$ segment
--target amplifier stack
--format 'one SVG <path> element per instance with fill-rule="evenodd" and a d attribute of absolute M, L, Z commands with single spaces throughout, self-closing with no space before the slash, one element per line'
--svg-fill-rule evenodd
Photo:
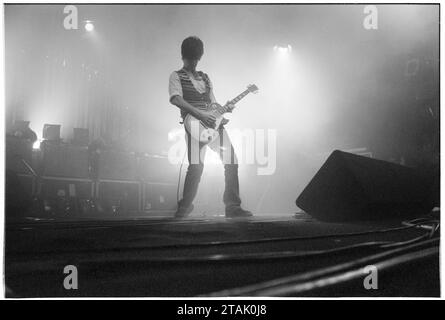
<path fill-rule="evenodd" d="M 138 158 L 138 168 L 137 170 L 140 174 L 142 186 L 142 210 L 148 212 L 168 212 L 176 210 L 176 192 L 179 167 L 171 164 L 166 157 L 149 155 L 145 155 Z"/>
<path fill-rule="evenodd" d="M 176 208 L 176 188 L 179 166 L 170 164 L 167 157 L 151 155 L 138 155 L 134 153 L 114 150 L 89 150 L 87 146 L 81 145 L 65 144 L 58 142 L 42 142 L 40 150 L 33 151 L 41 154 L 39 161 L 33 161 L 33 153 L 32 145 L 27 145 L 19 141 L 7 142 L 7 169 L 17 175 L 23 188 L 32 196 L 42 200 L 46 209 L 50 210 L 57 208 L 55 215 L 78 214 L 99 214 L 103 215 L 145 212 L 149 214 L 166 213 L 173 212 Z M 23 163 L 23 158 L 29 164 L 30 170 Z"/>

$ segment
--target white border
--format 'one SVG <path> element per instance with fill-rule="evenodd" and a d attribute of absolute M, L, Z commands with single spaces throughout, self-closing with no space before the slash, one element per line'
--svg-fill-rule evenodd
<path fill-rule="evenodd" d="M 5 96 L 4 87 L 5 71 L 4 22 L 4 4 L 24 3 L 37 4 L 41 3 L 48 4 L 67 4 L 72 3 L 87 4 L 91 3 L 102 4 L 123 3 L 121 4 L 142 3 L 150 4 L 175 3 L 180 4 L 193 3 L 197 4 L 202 3 L 211 4 L 211 0 L 205 1 L 192 0 L 187 2 L 174 0 L 166 1 L 149 1 L 131 0 L 131 2 L 108 0 L 96 0 L 92 1 L 78 0 L 71 2 L 58 0 L 54 1 L 19 0 L 15 1 L 2 2 L 2 9 L 0 21 L 1 28 L 0 37 L 2 45 L 1 55 L 2 61 L 1 67 L 2 75 L 0 82 L 1 87 L 0 92 L 1 101 L 0 114 L 0 130 L 1 134 L 0 149 L 1 156 L 0 161 L 0 239 L 0 245 L 3 250 L 0 256 L 0 272 L 2 279 L 0 286 L 0 299 L 4 299 L 4 175 L 5 169 L 4 164 L 5 121 L 4 117 L 5 113 Z M 351 1 L 345 0 L 340 2 L 326 1 L 290 1 L 286 0 L 276 1 L 256 1 L 250 0 L 244 1 L 228 0 L 222 1 L 220 0 L 215 3 L 244 3 L 249 4 L 262 3 L 275 4 L 282 3 L 297 4 L 302 3 L 306 4 L 311 3 L 315 4 L 319 3 L 328 4 L 382 4 L 386 3 L 397 4 L 433 3 L 438 4 L 442 1 L 427 1 L 423 3 L 420 1 L 385 1 L 379 0 L 375 1 Z M 371 300 L 429 300 L 429 298 L 275 298 L 253 297 L 230 297 L 229 300 Z M 100 300 L 106 299 L 121 300 L 224 300 L 228 299 L 224 297 L 218 298 L 70 298 L 46 298 L 41 300 Z M 443 230 L 441 230 L 440 266 L 441 282 L 441 299 L 444 298 L 445 287 L 443 279 L 445 268 L 442 262 L 443 252 Z M 441 150 L 444 150 L 445 145 L 443 132 L 441 129 Z M 443 176 L 441 173 L 441 201 L 443 198 Z M 440 32 L 440 43 L 442 44 L 443 37 L 442 26 Z M 442 75 L 443 67 L 443 63 L 440 63 L 440 75 Z M 440 58 L 443 62 L 443 51 L 440 48 Z M 445 116 L 441 111 L 441 125 Z M 445 162 L 441 156 L 441 169 Z M 440 7 L 440 17 L 443 17 L 442 7 Z M 440 83 L 440 92 L 442 92 L 442 80 Z M 22 300 L 40 300 L 36 298 Z"/>

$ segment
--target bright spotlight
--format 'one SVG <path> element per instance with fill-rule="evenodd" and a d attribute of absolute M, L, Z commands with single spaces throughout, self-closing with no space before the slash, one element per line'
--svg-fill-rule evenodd
<path fill-rule="evenodd" d="M 35 141 L 33 145 L 33 149 L 38 150 L 36 149 L 40 149 L 41 141 L 41 139 L 39 139 Z"/>
<path fill-rule="evenodd" d="M 284 46 L 280 46 L 276 45 L 275 47 L 274 45 L 274 51 L 279 53 L 282 54 L 291 53 L 292 51 L 292 46 L 290 45 Z"/>
<path fill-rule="evenodd" d="M 85 25 L 85 30 L 88 32 L 90 32 L 94 30 L 94 26 L 92 22 L 88 21 L 87 21 Z"/>

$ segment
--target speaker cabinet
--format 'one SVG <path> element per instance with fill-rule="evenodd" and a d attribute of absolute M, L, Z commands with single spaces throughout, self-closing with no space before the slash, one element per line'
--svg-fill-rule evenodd
<path fill-rule="evenodd" d="M 137 179 L 136 169 L 137 167 L 135 153 L 130 153 L 114 151 L 109 151 L 101 150 L 99 155 L 98 166 L 98 178 L 105 180 L 118 180 L 129 181 Z"/>
<path fill-rule="evenodd" d="M 141 193 L 141 187 L 139 182 L 135 181 L 122 181 L 100 180 L 97 184 L 96 196 L 99 204 L 105 212 L 116 213 L 136 212 L 140 211 Z"/>
<path fill-rule="evenodd" d="M 153 183 L 143 183 L 143 207 L 144 211 L 149 212 L 173 212 L 176 210 L 177 202 L 177 185 L 173 184 Z"/>
<path fill-rule="evenodd" d="M 145 155 L 138 158 L 138 176 L 141 180 L 150 182 L 161 183 L 176 183 L 178 179 L 179 165 L 174 165 L 170 163 L 168 158 L 166 157 L 151 155 Z"/>
<path fill-rule="evenodd" d="M 40 196 L 44 199 L 55 199 L 61 197 L 69 197 L 81 199 L 91 199 L 93 196 L 94 186 L 92 181 L 87 179 L 64 178 L 52 177 L 42 177 L 39 188 L 39 192 Z"/>
<path fill-rule="evenodd" d="M 74 146 L 61 144 L 50 142 L 42 142 L 43 160 L 43 176 L 65 177 L 85 179 L 89 178 L 89 156 L 87 147 Z"/>
<path fill-rule="evenodd" d="M 21 139 L 14 137 L 7 137 L 6 142 L 6 154 L 5 161 L 6 169 L 21 174 L 30 174 L 30 171 L 24 163 L 25 162 L 31 166 L 32 164 L 32 153 L 33 143 L 28 140 Z"/>
<path fill-rule="evenodd" d="M 32 175 L 26 174 L 17 174 L 17 176 L 22 186 L 26 193 L 32 196 L 34 196 L 36 192 L 36 177 Z"/>
<path fill-rule="evenodd" d="M 33 190 L 34 176 L 19 175 L 15 172 L 11 170 L 5 170 L 5 215 L 6 219 L 10 218 L 23 216 L 32 203 L 31 197 Z"/>
<path fill-rule="evenodd" d="M 412 168 L 356 155 L 336 150 L 330 155 L 326 161 L 296 200 L 296 205 L 319 220 L 338 221 L 405 217 L 427 212 L 433 208 L 429 200 L 432 187 L 432 178 Z"/>

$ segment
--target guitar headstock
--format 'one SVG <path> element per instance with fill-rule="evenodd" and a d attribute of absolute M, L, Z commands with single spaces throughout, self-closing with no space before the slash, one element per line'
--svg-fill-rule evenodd
<path fill-rule="evenodd" d="M 256 93 L 257 93 L 259 89 L 258 88 L 255 84 L 251 84 L 247 86 L 247 87 L 249 91 L 249 92 Z"/>

